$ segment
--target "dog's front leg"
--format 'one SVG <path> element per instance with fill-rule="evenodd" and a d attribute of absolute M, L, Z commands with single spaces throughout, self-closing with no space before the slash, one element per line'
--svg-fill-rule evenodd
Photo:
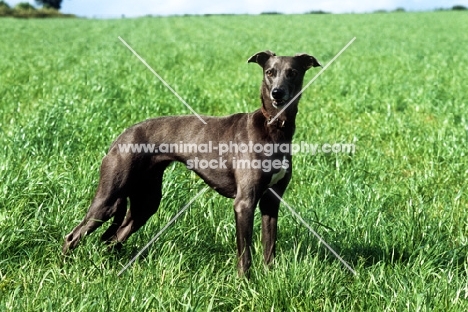
<path fill-rule="evenodd" d="M 262 240 L 264 260 L 265 264 L 270 265 L 275 255 L 277 232 L 277 222 L 279 207 L 279 200 L 271 191 L 267 190 L 263 196 L 260 201 L 260 208 L 262 216 Z"/>
<path fill-rule="evenodd" d="M 235 212 L 237 245 L 238 267 L 239 276 L 244 276 L 248 277 L 248 271 L 251 265 L 251 251 L 252 237 L 254 213 L 255 208 L 258 200 L 253 199 L 253 197 L 243 196 L 238 195 L 235 200 L 234 207 Z"/>
<path fill-rule="evenodd" d="M 274 259 L 276 247 L 278 213 L 280 204 L 280 200 L 274 193 L 269 190 L 267 190 L 260 200 L 259 206 L 262 216 L 262 240 L 264 260 L 266 265 L 270 265 Z M 290 179 L 290 174 L 289 174 L 281 180 L 276 185 L 272 186 L 272 190 L 282 198 Z"/>

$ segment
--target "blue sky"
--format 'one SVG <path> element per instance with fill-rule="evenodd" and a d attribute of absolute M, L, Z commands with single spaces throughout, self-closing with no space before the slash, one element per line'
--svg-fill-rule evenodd
<path fill-rule="evenodd" d="M 300 0 L 223 0 L 219 1 L 211 0 L 175 0 L 171 1 L 153 0 L 62 0 L 62 12 L 75 14 L 79 16 L 106 18 L 125 16 L 130 17 L 143 16 L 149 14 L 153 15 L 208 14 L 230 13 L 243 14 L 257 14 L 263 12 L 302 13 L 314 10 L 321 10 L 334 13 L 359 13 L 370 12 L 381 9 L 390 10 L 401 7 L 409 11 L 417 11 L 432 10 L 436 8 L 449 8 L 457 4 L 468 6 L 468 0 L 364 0 L 360 1 L 332 0 L 318 0 L 314 1 Z M 7 0 L 6 2 L 13 6 L 19 2 L 29 2 L 34 4 L 34 0 Z"/>

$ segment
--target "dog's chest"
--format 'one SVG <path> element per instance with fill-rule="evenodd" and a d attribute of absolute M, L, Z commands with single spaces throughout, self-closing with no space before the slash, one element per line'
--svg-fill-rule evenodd
<path fill-rule="evenodd" d="M 271 178 L 270 182 L 268 185 L 268 187 L 270 187 L 276 184 L 282 179 L 283 179 L 287 172 L 287 169 L 288 167 L 285 162 L 286 158 L 284 156 L 283 160 L 283 164 L 279 171 L 278 172 L 273 174 Z"/>

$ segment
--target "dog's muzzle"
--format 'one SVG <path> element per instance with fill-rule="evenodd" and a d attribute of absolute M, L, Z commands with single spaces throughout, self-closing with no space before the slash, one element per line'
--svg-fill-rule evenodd
<path fill-rule="evenodd" d="M 286 103 L 287 105 L 287 100 L 273 100 L 272 105 L 276 108 L 280 108 L 284 106 Z"/>
<path fill-rule="evenodd" d="M 276 108 L 283 106 L 287 103 L 288 97 L 288 95 L 283 89 L 279 88 L 273 88 L 271 92 L 271 97 L 273 106 Z"/>

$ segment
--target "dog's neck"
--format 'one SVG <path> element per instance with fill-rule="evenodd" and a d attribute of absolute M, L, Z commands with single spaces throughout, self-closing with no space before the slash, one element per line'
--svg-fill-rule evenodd
<path fill-rule="evenodd" d="M 295 119 L 296 119 L 298 99 L 297 99 L 287 107 L 287 109 L 278 115 L 282 108 L 275 108 L 272 103 L 272 100 L 268 97 L 261 96 L 262 103 L 261 112 L 264 118 L 263 123 L 270 135 L 278 140 L 291 141 L 295 130 Z"/>

